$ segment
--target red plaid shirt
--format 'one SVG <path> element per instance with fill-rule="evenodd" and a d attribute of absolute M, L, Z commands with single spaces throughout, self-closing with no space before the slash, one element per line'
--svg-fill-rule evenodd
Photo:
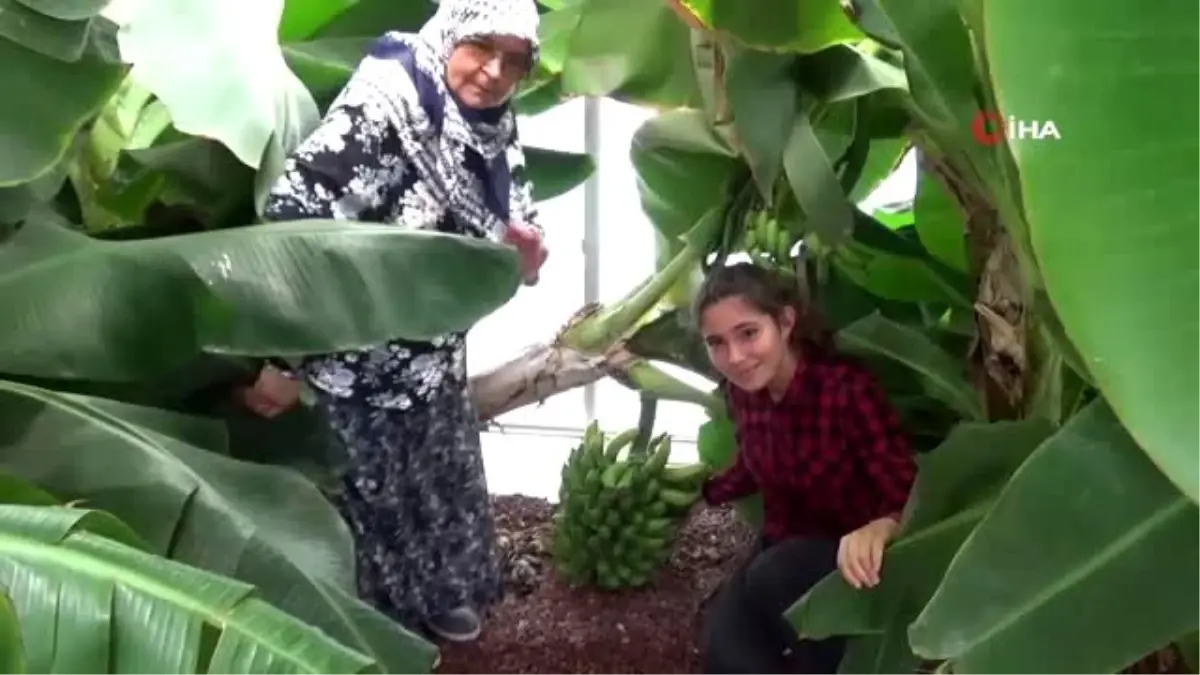
<path fill-rule="evenodd" d="M 761 492 L 763 501 L 764 519 L 762 535 L 773 542 L 789 536 L 817 536 L 835 539 L 875 519 L 897 513 L 904 507 L 916 472 L 915 461 L 894 409 L 871 373 L 849 359 L 835 357 L 810 361 L 801 367 L 779 403 L 772 401 L 766 389 L 752 394 L 731 386 L 727 387 L 730 412 L 736 431 L 738 449 L 734 465 L 704 484 L 704 500 L 713 505 Z"/>

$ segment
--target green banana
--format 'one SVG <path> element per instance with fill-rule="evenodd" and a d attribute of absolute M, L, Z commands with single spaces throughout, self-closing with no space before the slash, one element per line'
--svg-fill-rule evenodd
<path fill-rule="evenodd" d="M 742 244 L 742 250 L 752 254 L 757 245 L 757 227 L 756 218 L 752 217 L 748 217 L 745 222 L 745 231 Z"/>
<path fill-rule="evenodd" d="M 609 442 L 605 454 L 606 461 L 612 462 L 616 461 L 621 451 L 633 441 L 637 434 L 638 429 L 634 428 L 625 431 L 612 438 Z"/>
<path fill-rule="evenodd" d="M 778 224 L 776 220 L 772 218 L 768 218 L 762 223 L 760 237 L 763 243 L 761 249 L 770 255 L 773 255 L 775 248 L 775 244 L 777 240 Z"/>
<path fill-rule="evenodd" d="M 786 263 L 790 261 L 791 257 L 791 248 L 793 243 L 791 231 L 785 226 L 781 226 L 779 230 L 779 238 L 777 245 L 778 261 L 781 263 Z"/>
<path fill-rule="evenodd" d="M 644 505 L 648 505 L 657 501 L 659 492 L 661 488 L 661 484 L 658 479 L 652 478 L 646 481 L 644 485 L 640 488 L 639 502 Z"/>
<path fill-rule="evenodd" d="M 711 468 L 702 462 L 689 465 L 666 466 L 659 474 L 660 480 L 665 484 L 677 488 L 686 490 L 695 488 L 711 475 Z"/>
<path fill-rule="evenodd" d="M 643 546 L 645 551 L 649 552 L 649 557 L 645 559 L 652 564 L 664 550 L 669 553 L 669 545 L 671 540 L 667 537 L 664 536 L 660 537 L 649 537 L 642 540 Z"/>
<path fill-rule="evenodd" d="M 670 488 L 665 488 L 660 491 L 660 500 L 669 507 L 678 508 L 690 508 L 698 499 L 700 495 L 698 490 L 692 491 L 683 491 Z"/>
<path fill-rule="evenodd" d="M 641 529 L 646 534 L 652 536 L 663 534 L 668 531 L 675 521 L 669 518 L 656 518 L 644 522 Z"/>
<path fill-rule="evenodd" d="M 586 428 L 584 435 L 583 442 L 584 452 L 592 466 L 603 466 L 604 452 L 604 443 L 603 434 L 599 428 L 598 422 L 594 421 Z"/>
<path fill-rule="evenodd" d="M 628 462 L 617 462 L 608 466 L 601 475 L 601 483 L 606 488 L 614 488 L 624 472 L 629 468 Z"/>
<path fill-rule="evenodd" d="M 671 444 L 671 437 L 666 434 L 662 434 L 655 442 L 655 451 L 646 462 L 644 470 L 648 476 L 657 476 L 666 465 L 672 449 Z"/>

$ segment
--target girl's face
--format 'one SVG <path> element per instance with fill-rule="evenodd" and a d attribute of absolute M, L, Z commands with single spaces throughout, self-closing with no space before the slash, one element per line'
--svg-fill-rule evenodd
<path fill-rule="evenodd" d="M 731 383 L 747 391 L 754 392 L 763 389 L 784 370 L 790 358 L 789 339 L 795 323 L 795 311 L 786 307 L 778 319 L 758 309 L 738 295 L 720 300 L 706 308 L 701 316 L 700 329 L 706 344 L 709 357 L 715 368 Z"/>
<path fill-rule="evenodd" d="M 498 35 L 471 38 L 458 43 L 449 59 L 446 77 L 448 85 L 462 103 L 473 108 L 482 109 L 495 107 L 505 102 L 514 92 L 519 82 L 529 71 L 531 58 L 529 44 L 522 38 Z"/>

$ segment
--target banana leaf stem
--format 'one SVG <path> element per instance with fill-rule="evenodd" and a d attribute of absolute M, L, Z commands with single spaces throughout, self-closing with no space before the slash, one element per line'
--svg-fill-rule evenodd
<path fill-rule="evenodd" d="M 708 393 L 673 376 L 647 361 L 639 361 L 630 365 L 619 375 L 613 375 L 616 379 L 626 386 L 639 390 L 645 395 L 651 395 L 660 400 L 670 400 L 697 404 L 710 411 L 719 411 L 723 405 L 716 395 Z"/>
<path fill-rule="evenodd" d="M 654 395 L 643 391 L 641 395 L 641 407 L 637 434 L 632 443 L 629 453 L 630 458 L 646 456 L 656 420 L 658 398 Z"/>
<path fill-rule="evenodd" d="M 655 306 L 677 281 L 687 275 L 702 257 L 703 252 L 688 244 L 647 282 L 636 287 L 625 297 L 617 303 L 582 321 L 568 330 L 565 336 L 566 343 L 577 349 L 593 352 L 602 351 L 608 348 L 635 326 L 641 318 Z"/>

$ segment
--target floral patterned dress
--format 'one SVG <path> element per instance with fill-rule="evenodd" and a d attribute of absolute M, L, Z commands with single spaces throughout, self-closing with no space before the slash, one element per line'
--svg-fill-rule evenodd
<path fill-rule="evenodd" d="M 356 541 L 360 596 L 384 612 L 413 629 L 424 619 L 466 604 L 480 611 L 497 600 L 502 590 L 493 554 L 493 521 L 481 453 L 477 417 L 469 395 L 465 333 L 451 333 L 426 342 L 396 339 L 370 348 L 309 357 L 301 367 L 352 463 L 337 504 L 350 525 Z M 505 109 L 474 111 L 458 107 L 401 34 L 390 34 L 382 38 L 327 113 L 322 125 L 289 159 L 265 206 L 264 219 L 275 221 L 315 218 L 353 219 L 497 240 L 510 218 L 537 226 L 529 185 L 522 179 L 523 155 L 516 137 L 514 114 Z M 381 98 L 378 82 L 400 80 L 412 85 L 406 123 L 397 123 L 396 106 Z M 444 172 L 431 181 L 429 166 Z"/>

